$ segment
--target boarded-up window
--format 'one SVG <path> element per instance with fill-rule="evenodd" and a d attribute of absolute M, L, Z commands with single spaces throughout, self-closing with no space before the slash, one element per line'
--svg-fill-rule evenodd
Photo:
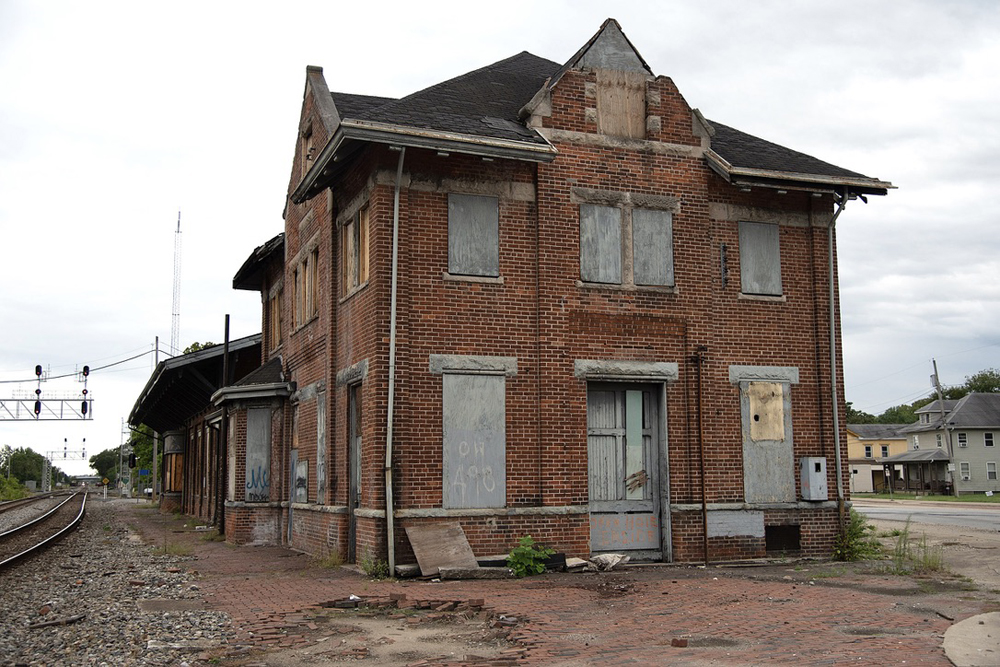
<path fill-rule="evenodd" d="M 674 284 L 672 250 L 672 216 L 670 212 L 655 210 L 636 209 L 632 211 L 633 261 L 634 283 L 638 285 L 651 285 L 666 286 Z"/>
<path fill-rule="evenodd" d="M 282 319 L 281 315 L 282 309 L 282 290 L 279 289 L 274 295 L 270 297 L 268 304 L 268 349 L 273 350 L 281 344 L 282 326 Z"/>
<path fill-rule="evenodd" d="M 646 74 L 642 72 L 629 72 L 617 70 L 598 69 L 597 74 L 597 107 L 598 129 L 601 134 L 644 140 L 646 127 Z"/>
<path fill-rule="evenodd" d="M 505 467 L 506 462 L 505 401 L 505 376 L 499 375 L 447 374 L 443 378 L 443 507 L 448 508 L 497 508 L 506 506 Z"/>
<path fill-rule="evenodd" d="M 743 294 L 777 296 L 781 296 L 782 290 L 779 239 L 779 227 L 775 224 L 751 222 L 739 222 L 739 229 L 741 280 L 741 290 Z"/>
<path fill-rule="evenodd" d="M 754 442 L 767 441 L 785 441 L 783 385 L 779 383 L 763 382 L 750 382 L 747 391 L 749 400 L 750 420 L 750 437 Z"/>
<path fill-rule="evenodd" d="M 498 199 L 494 197 L 456 194 L 450 194 L 449 199 L 449 252 L 448 273 L 455 275 L 465 275 L 491 277 L 499 277 Z"/>
<path fill-rule="evenodd" d="M 586 282 L 605 283 L 622 283 L 622 210 L 613 207 L 585 204 L 580 206 L 580 217 L 581 279 Z"/>
<path fill-rule="evenodd" d="M 247 411 L 247 428 L 245 498 L 245 502 L 268 502 L 270 498 L 271 419 L 271 410 L 264 408 L 254 408 Z"/>

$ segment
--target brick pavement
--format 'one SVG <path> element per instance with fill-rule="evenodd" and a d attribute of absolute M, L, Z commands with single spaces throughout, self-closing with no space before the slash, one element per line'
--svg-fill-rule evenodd
<path fill-rule="evenodd" d="M 209 541 L 195 544 L 202 590 L 209 605 L 231 615 L 242 640 L 263 647 L 302 647 L 316 640 L 314 618 L 324 603 L 354 594 L 363 598 L 387 598 L 392 592 L 414 598 L 453 600 L 481 598 L 494 613 L 517 617 L 511 636 L 523 649 L 517 653 L 520 663 L 556 665 L 717 664 L 760 664 L 861 665 L 876 664 L 949 665 L 940 642 L 951 622 L 984 611 L 986 603 L 961 594 L 955 585 L 937 594 L 926 592 L 927 584 L 909 578 L 851 573 L 809 580 L 812 573 L 790 568 L 755 579 L 753 571 L 660 566 L 603 574 L 551 574 L 519 581 L 372 581 L 351 570 L 320 568 L 296 552 L 272 547 L 234 547 Z M 811 565 L 818 576 L 825 566 Z M 348 625 L 339 632 L 357 632 Z"/>

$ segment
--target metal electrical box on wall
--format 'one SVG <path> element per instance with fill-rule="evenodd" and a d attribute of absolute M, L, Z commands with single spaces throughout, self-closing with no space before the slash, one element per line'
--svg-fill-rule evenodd
<path fill-rule="evenodd" d="M 827 480 L 827 463 L 825 457 L 801 457 L 800 462 L 801 486 L 802 499 L 809 501 L 825 501 L 829 499 Z"/>

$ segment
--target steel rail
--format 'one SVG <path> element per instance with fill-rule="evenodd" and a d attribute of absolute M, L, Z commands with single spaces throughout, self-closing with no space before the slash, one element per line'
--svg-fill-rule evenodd
<path fill-rule="evenodd" d="M 57 532 L 31 547 L 0 562 L 0 570 L 23 558 L 39 551 L 53 543 L 78 526 L 85 514 L 87 494 L 83 492 L 80 510 L 72 521 Z M 0 539 L 38 522 L 52 514 L 80 494 L 74 494 L 61 503 L 48 513 L 16 528 L 0 534 Z"/>

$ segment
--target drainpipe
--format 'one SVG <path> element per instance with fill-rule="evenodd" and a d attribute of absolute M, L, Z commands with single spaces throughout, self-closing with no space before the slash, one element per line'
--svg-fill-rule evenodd
<path fill-rule="evenodd" d="M 384 471 L 385 479 L 385 511 L 387 526 L 387 553 L 390 576 L 395 572 L 394 524 L 393 508 L 392 463 L 395 375 L 396 357 L 396 329 L 399 231 L 399 202 L 403 163 L 405 155 L 405 147 L 401 147 L 398 162 L 393 205 L 393 226 L 391 272 L 390 325 L 387 416 Z"/>
<path fill-rule="evenodd" d="M 828 232 L 828 268 L 829 328 L 829 335 L 831 374 L 831 396 L 833 412 L 833 418 L 837 489 L 837 498 L 840 526 L 844 526 L 845 516 L 845 501 L 842 474 L 842 459 L 839 426 L 839 405 L 837 385 L 837 368 L 835 316 L 834 238 L 835 224 L 837 219 L 845 207 L 849 197 L 848 190 L 845 186 L 843 193 L 837 203 L 837 208 L 830 221 Z"/>
<path fill-rule="evenodd" d="M 695 363 L 696 375 L 696 412 L 699 454 L 700 460 L 700 490 L 702 510 L 703 545 L 703 555 L 706 568 L 709 564 L 709 550 L 706 478 L 706 472 L 702 407 L 702 367 L 705 360 L 703 354 L 708 348 L 703 345 L 699 345 L 691 359 Z"/>
<path fill-rule="evenodd" d="M 224 538 L 226 530 L 226 520 L 225 503 L 228 497 L 227 491 L 229 474 L 228 467 L 228 404 L 223 402 L 222 408 L 219 439 L 220 445 L 220 456 L 219 467 L 221 471 L 221 479 L 218 486 L 217 506 L 219 531 Z M 223 359 L 223 374 L 221 386 L 228 387 L 230 382 L 229 378 L 231 373 L 229 356 L 230 350 L 230 314 L 225 314 L 225 322 Z"/>

